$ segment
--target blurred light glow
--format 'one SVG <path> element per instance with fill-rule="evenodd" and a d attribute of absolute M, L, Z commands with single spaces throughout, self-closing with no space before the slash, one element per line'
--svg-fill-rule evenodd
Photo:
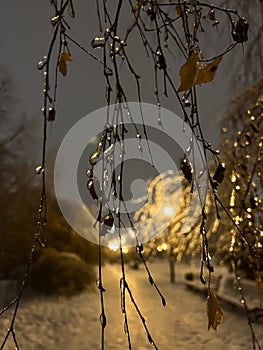
<path fill-rule="evenodd" d="M 165 215 L 170 216 L 172 216 L 174 212 L 173 208 L 171 207 L 165 207 L 164 210 Z"/>
<path fill-rule="evenodd" d="M 109 246 L 110 250 L 115 251 L 117 251 L 118 250 L 120 245 L 119 240 L 115 239 L 109 242 Z"/>
<path fill-rule="evenodd" d="M 167 244 L 165 243 L 163 243 L 161 247 L 162 247 L 162 250 L 166 251 L 167 249 Z"/>
<path fill-rule="evenodd" d="M 133 228 L 130 228 L 132 229 L 128 229 L 130 230 L 128 231 L 130 236 L 133 238 L 135 238 L 137 235 L 137 231 L 136 233 L 137 230 Z"/>

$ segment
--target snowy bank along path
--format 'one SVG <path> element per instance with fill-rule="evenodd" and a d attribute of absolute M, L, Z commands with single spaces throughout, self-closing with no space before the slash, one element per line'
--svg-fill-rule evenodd
<path fill-rule="evenodd" d="M 245 315 L 240 311 L 234 311 L 222 305 L 224 316 L 217 331 L 207 329 L 206 301 L 204 297 L 189 290 L 180 282 L 180 268 L 178 268 L 178 283 L 171 285 L 168 278 L 168 265 L 166 261 L 152 263 L 150 267 L 152 274 L 166 298 L 167 306 L 163 307 L 159 298 L 154 289 L 150 286 L 145 273 L 142 269 L 138 271 L 127 269 L 127 279 L 135 298 L 145 318 L 151 333 L 159 349 L 164 350 L 184 349 L 191 350 L 247 350 L 252 349 L 251 336 Z M 100 350 L 100 326 L 98 318 L 100 313 L 99 294 L 97 289 L 71 297 L 50 297 L 42 296 L 23 301 L 18 312 L 15 328 L 18 341 L 22 350 Z M 106 290 L 105 297 L 107 320 L 105 350 L 124 350 L 128 348 L 123 329 L 123 319 L 120 307 L 119 282 L 121 270 L 119 265 L 109 265 L 104 268 L 104 286 Z M 148 342 L 144 329 L 131 303 L 127 300 L 128 317 L 133 348 L 135 350 L 147 350 L 153 348 Z M 6 313 L 0 320 L 0 337 L 1 343 L 9 325 L 10 313 Z M 253 325 L 262 347 L 263 345 L 263 323 Z M 14 349 L 14 345 L 10 339 L 5 348 L 9 350 Z"/>

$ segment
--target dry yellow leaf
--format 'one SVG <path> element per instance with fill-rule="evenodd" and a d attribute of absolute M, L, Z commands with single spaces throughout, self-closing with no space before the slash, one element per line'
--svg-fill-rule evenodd
<path fill-rule="evenodd" d="M 202 67 L 199 67 L 199 69 L 197 77 L 194 83 L 195 84 L 200 84 L 207 83 L 213 80 L 215 76 L 218 66 L 221 61 L 223 57 L 224 56 L 219 56 L 210 63 Z"/>
<path fill-rule="evenodd" d="M 66 76 L 67 72 L 67 61 L 73 61 L 73 59 L 69 53 L 65 52 L 61 52 L 58 64 L 59 68 L 59 70 L 63 76 Z"/>
<path fill-rule="evenodd" d="M 194 85 L 199 84 L 207 83 L 213 80 L 215 76 L 218 66 L 224 56 L 219 56 L 210 63 L 201 67 L 200 62 L 200 57 L 199 52 L 191 56 L 187 61 L 180 69 L 180 75 L 181 83 L 179 87 L 178 92 L 188 90 L 194 86 Z"/>
<path fill-rule="evenodd" d="M 178 92 L 181 91 L 189 90 L 194 84 L 197 77 L 198 71 L 198 67 L 200 62 L 200 58 L 199 53 L 196 53 L 191 56 L 190 57 L 187 61 L 180 69 L 180 75 L 181 83 L 179 87 Z"/>
<path fill-rule="evenodd" d="M 215 330 L 217 330 L 217 327 L 220 323 L 223 316 L 223 313 L 220 307 L 219 302 L 216 296 L 212 290 L 210 288 L 208 292 L 207 305 L 208 325 L 208 331 L 211 327 Z"/>

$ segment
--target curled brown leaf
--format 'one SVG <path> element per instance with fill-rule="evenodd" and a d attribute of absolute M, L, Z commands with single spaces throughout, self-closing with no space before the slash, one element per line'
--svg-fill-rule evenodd
<path fill-rule="evenodd" d="M 63 76 L 66 76 L 67 72 L 67 61 L 73 61 L 73 59 L 71 55 L 69 53 L 65 52 L 61 52 L 59 59 L 58 66 L 59 66 L 59 70 Z"/>
<path fill-rule="evenodd" d="M 213 292 L 210 288 L 208 292 L 207 305 L 208 327 L 208 331 L 211 327 L 215 330 L 217 330 L 217 327 L 220 323 L 223 316 L 223 313 L 220 307 L 219 302 L 214 292 Z"/>

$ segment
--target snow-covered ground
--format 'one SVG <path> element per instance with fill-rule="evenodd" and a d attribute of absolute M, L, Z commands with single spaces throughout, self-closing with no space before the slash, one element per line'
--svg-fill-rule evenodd
<path fill-rule="evenodd" d="M 151 334 L 160 350 L 168 350 L 179 349 L 195 350 L 199 349 L 206 350 L 247 350 L 252 349 L 251 336 L 246 319 L 242 311 L 235 311 L 226 306 L 222 305 L 224 316 L 217 331 L 207 330 L 206 302 L 204 297 L 189 290 L 181 283 L 183 271 L 179 267 L 177 278 L 178 282 L 174 285 L 169 284 L 167 261 L 152 263 L 150 267 L 153 276 L 167 301 L 167 306 L 163 307 L 155 290 L 150 285 L 143 269 L 136 271 L 127 268 L 127 277 L 130 287 L 150 330 Z M 25 301 L 21 304 L 15 326 L 18 342 L 22 350 L 95 350 L 100 349 L 100 326 L 98 318 L 100 313 L 99 294 L 97 289 L 93 291 L 72 297 L 40 297 Z M 120 266 L 116 265 L 109 265 L 104 268 L 104 286 L 106 288 L 105 299 L 107 319 L 105 350 L 121 350 L 128 349 L 126 337 L 123 331 L 123 319 L 120 308 L 119 286 Z M 128 316 L 133 350 L 144 350 L 153 349 L 153 346 L 149 344 L 142 324 L 131 303 L 127 301 Z M 0 319 L 0 344 L 9 325 L 8 317 L 11 315 L 7 312 L 4 317 Z M 254 324 L 256 333 L 263 348 L 263 324 Z M 4 349 L 15 349 L 14 344 L 10 340 Z"/>

